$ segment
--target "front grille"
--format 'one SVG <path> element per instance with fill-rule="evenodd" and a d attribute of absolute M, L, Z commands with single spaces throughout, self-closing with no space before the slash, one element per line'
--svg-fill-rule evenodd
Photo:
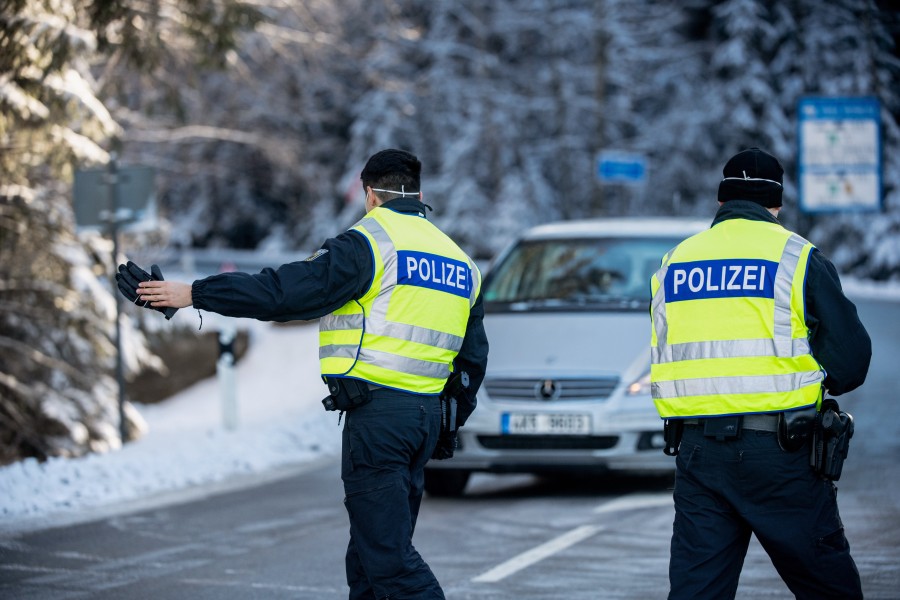
<path fill-rule="evenodd" d="M 559 378 L 555 379 L 547 378 L 493 378 L 485 380 L 484 386 L 491 398 L 499 400 L 550 401 L 571 401 L 605 399 L 611 395 L 619 383 L 619 377 L 601 377 L 599 378 Z"/>
<path fill-rule="evenodd" d="M 614 447 L 618 441 L 618 436 L 567 436 L 537 435 L 506 435 L 502 436 L 486 435 L 478 435 L 477 440 L 483 447 L 493 450 L 602 450 Z"/>

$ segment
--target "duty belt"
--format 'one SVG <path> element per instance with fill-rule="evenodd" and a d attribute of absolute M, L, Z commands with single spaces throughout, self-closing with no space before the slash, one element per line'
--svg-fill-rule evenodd
<path fill-rule="evenodd" d="M 778 428 L 779 414 L 748 414 L 742 415 L 742 429 L 772 432 L 777 432 Z M 703 426 L 709 420 L 715 419 L 714 416 L 709 418 L 692 418 L 684 419 L 684 425 L 698 425 Z"/>

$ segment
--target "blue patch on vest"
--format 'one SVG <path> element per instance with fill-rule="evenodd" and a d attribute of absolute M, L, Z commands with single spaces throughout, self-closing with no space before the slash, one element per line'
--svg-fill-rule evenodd
<path fill-rule="evenodd" d="M 665 301 L 670 302 L 715 298 L 744 297 L 753 297 L 774 298 L 774 282 L 778 266 L 777 262 L 755 259 L 723 259 L 719 260 L 700 261 L 671 264 L 665 276 Z"/>
<path fill-rule="evenodd" d="M 472 275 L 470 266 L 466 263 L 442 256 L 422 252 L 410 251 L 398 251 L 398 285 L 410 285 L 432 289 L 468 298 L 472 288 Z"/>

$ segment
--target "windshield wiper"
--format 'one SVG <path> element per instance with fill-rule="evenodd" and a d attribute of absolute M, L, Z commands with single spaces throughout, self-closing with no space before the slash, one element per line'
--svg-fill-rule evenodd
<path fill-rule="evenodd" d="M 575 296 L 564 298 L 544 298 L 515 300 L 508 302 L 508 309 L 514 311 L 525 311 L 533 309 L 548 308 L 583 307 L 599 305 L 635 308 L 645 305 L 647 301 L 628 296 L 608 295 L 592 295 L 588 296 Z"/>
<path fill-rule="evenodd" d="M 522 311 L 529 310 L 534 308 L 563 307 L 572 303 L 567 299 L 549 298 L 539 298 L 537 299 L 530 299 L 514 300 L 509 302 L 509 309 L 515 311 Z"/>

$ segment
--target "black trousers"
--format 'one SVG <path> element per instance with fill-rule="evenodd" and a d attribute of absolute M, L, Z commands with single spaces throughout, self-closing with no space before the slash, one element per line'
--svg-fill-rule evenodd
<path fill-rule="evenodd" d="M 815 475 L 808 464 L 809 447 L 788 454 L 779 448 L 775 433 L 744 429 L 740 439 L 724 441 L 704 437 L 701 426 L 686 426 L 676 463 L 675 508 L 669 575 L 671 600 L 729 599 L 735 596 L 751 533 L 755 535 L 792 593 L 799 599 L 862 599 L 859 574 L 850 552 L 838 511 L 834 484 Z"/>
<path fill-rule="evenodd" d="M 444 599 L 444 594 L 432 571 L 413 546 L 412 539 L 424 490 L 424 467 L 435 447 L 440 430 L 440 406 L 436 396 L 423 396 L 380 388 L 369 393 L 373 395 L 371 402 L 346 413 L 342 439 L 342 479 L 344 484 L 345 504 L 350 519 L 350 539 L 346 555 L 346 570 L 350 599 Z"/>

